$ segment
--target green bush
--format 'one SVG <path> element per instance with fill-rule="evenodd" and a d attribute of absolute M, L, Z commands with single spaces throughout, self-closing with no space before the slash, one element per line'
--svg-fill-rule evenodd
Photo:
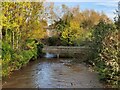
<path fill-rule="evenodd" d="M 118 87 L 120 85 L 119 82 L 120 82 L 119 77 L 120 71 L 119 69 L 120 65 L 119 67 L 119 63 L 118 61 L 120 60 L 120 56 L 117 56 L 120 54 L 118 54 L 120 51 L 118 47 L 118 43 L 120 43 L 118 40 L 118 31 L 116 30 L 117 31 L 110 32 L 105 38 L 102 43 L 103 47 L 103 49 L 102 49 L 100 54 L 99 52 L 99 58 L 97 58 L 101 61 L 99 62 L 102 62 L 100 67 L 99 65 L 98 71 L 100 72 L 101 78 L 103 80 L 107 80 L 105 81 L 113 87 Z"/>
<path fill-rule="evenodd" d="M 49 46 L 53 46 L 57 45 L 59 38 L 57 36 L 53 36 L 48 38 L 48 42 Z"/>
<path fill-rule="evenodd" d="M 94 64 L 96 63 L 97 65 L 98 61 L 98 60 L 95 59 L 100 55 L 98 54 L 102 52 L 101 51 L 103 48 L 102 42 L 103 40 L 107 35 L 107 34 L 113 30 L 112 27 L 113 29 L 113 25 L 107 24 L 106 22 L 102 21 L 101 21 L 96 25 L 94 27 L 92 33 L 92 41 L 91 48 L 93 51 L 93 53 L 91 57 L 92 61 L 89 61 Z"/>
<path fill-rule="evenodd" d="M 4 42 L 4 44 L 2 41 L 2 76 L 6 76 L 6 74 L 9 74 L 11 70 L 10 63 L 11 65 L 11 58 L 13 53 L 13 49 L 12 48 L 8 43 Z"/>
<path fill-rule="evenodd" d="M 23 49 L 22 51 L 18 49 L 17 50 L 13 50 L 11 46 L 8 44 L 4 42 L 2 44 L 2 76 L 4 77 L 8 76 L 11 72 L 11 71 L 20 69 L 21 67 L 25 65 L 32 59 L 36 59 L 38 55 L 42 53 L 42 49 L 43 45 L 39 43 L 38 43 L 34 40 L 28 40 L 26 43 L 27 50 L 26 47 L 24 51 Z"/>
<path fill-rule="evenodd" d="M 38 43 L 37 46 L 37 56 L 39 57 L 42 53 L 43 44 L 42 43 Z"/>
<path fill-rule="evenodd" d="M 118 46 L 120 42 L 119 40 L 118 42 L 118 31 L 114 25 L 110 24 L 108 24 L 102 21 L 103 22 L 100 22 L 96 27 L 95 25 L 95 30 L 93 32 L 93 41 L 92 48 L 94 48 L 93 53 L 93 57 L 90 62 L 91 62 L 95 65 L 97 70 L 98 70 L 100 77 L 101 80 L 106 82 L 109 85 L 113 87 L 118 87 L 120 86 L 119 83 L 120 83 L 119 78 L 120 71 L 119 68 L 120 67 L 119 62 L 118 62 L 120 58 L 119 54 L 120 50 L 119 50 Z"/>

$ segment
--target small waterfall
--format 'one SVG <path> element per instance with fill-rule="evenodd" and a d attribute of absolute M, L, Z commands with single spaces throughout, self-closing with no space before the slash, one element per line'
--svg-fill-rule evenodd
<path fill-rule="evenodd" d="M 53 58 L 57 56 L 54 54 L 46 53 L 45 58 Z"/>

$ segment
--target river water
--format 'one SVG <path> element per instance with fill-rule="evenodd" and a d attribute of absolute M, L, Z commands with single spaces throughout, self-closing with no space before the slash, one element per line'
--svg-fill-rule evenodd
<path fill-rule="evenodd" d="M 9 77 L 4 80 L 3 81 L 3 88 L 101 88 L 103 87 L 101 83 L 99 82 L 97 74 L 93 70 L 88 67 L 83 63 L 72 63 L 70 62 L 74 59 L 64 58 L 58 58 L 60 59 L 54 58 L 48 58 L 50 59 L 45 58 L 41 58 L 35 61 L 32 61 L 24 67 L 21 69 L 13 72 L 10 77 Z"/>

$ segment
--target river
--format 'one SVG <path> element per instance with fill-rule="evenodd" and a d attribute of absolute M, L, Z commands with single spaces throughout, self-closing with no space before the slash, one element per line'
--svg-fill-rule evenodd
<path fill-rule="evenodd" d="M 66 58 L 39 58 L 39 59 L 35 61 L 31 61 L 24 67 L 19 70 L 13 72 L 10 77 L 9 77 L 4 80 L 3 81 L 3 88 L 102 88 L 103 86 L 99 81 L 97 73 L 95 72 L 84 64 L 85 63 L 72 63 L 70 62 L 74 59 Z"/>

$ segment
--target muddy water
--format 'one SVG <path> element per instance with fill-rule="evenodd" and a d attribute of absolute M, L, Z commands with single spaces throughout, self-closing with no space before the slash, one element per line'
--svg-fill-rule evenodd
<path fill-rule="evenodd" d="M 42 58 L 35 61 L 31 61 L 28 65 L 19 70 L 14 72 L 10 77 L 3 81 L 3 88 L 97 88 L 95 87 L 99 88 L 103 87 L 99 81 L 96 73 L 94 72 L 90 69 L 84 64 L 73 64 L 69 62 L 73 59 L 59 59 L 55 58 L 49 59 Z"/>

